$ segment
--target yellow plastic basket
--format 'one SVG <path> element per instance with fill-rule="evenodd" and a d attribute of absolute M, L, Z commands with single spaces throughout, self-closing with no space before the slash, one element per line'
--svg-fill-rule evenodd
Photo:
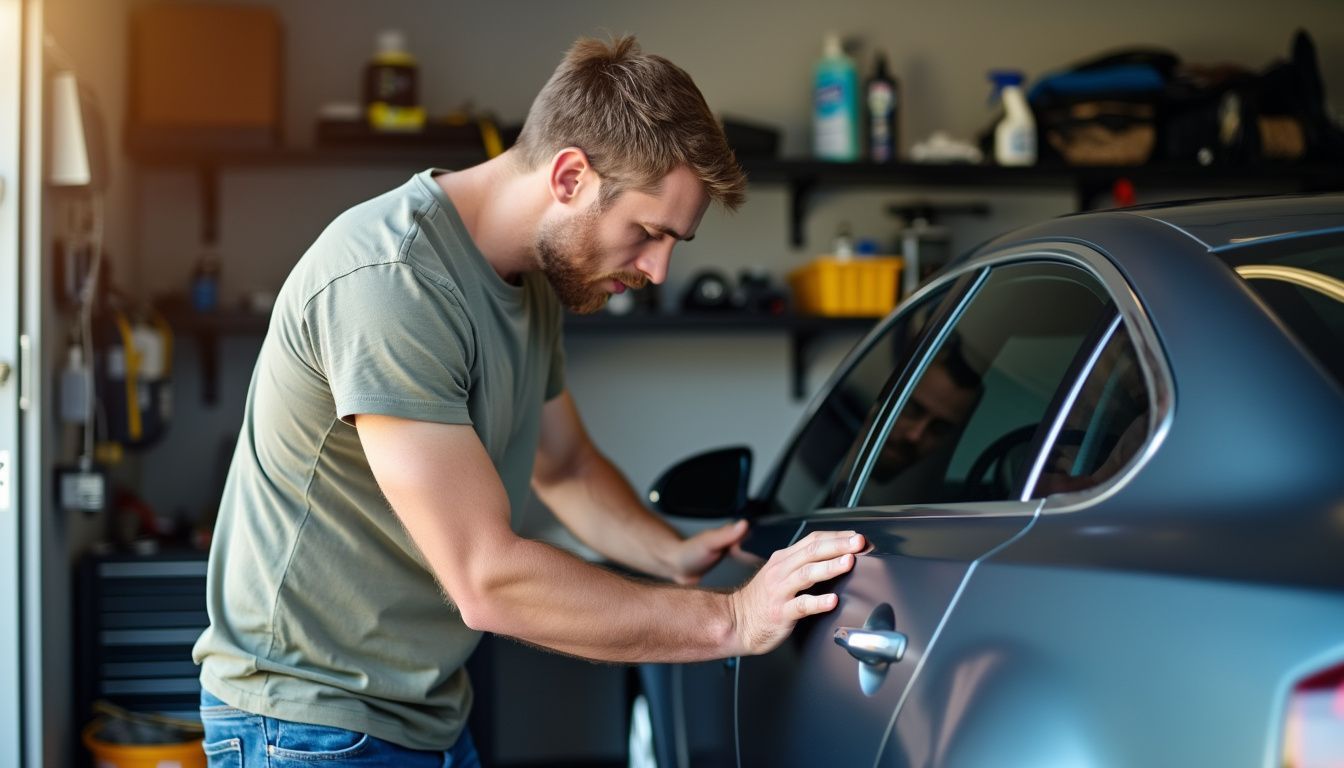
<path fill-rule="evenodd" d="M 200 739 L 180 743 L 151 745 L 126 745 L 109 743 L 97 738 L 103 726 L 103 721 L 93 721 L 82 732 L 82 741 L 92 754 L 96 768 L 206 768 L 207 762 Z"/>
<path fill-rule="evenodd" d="M 818 258 L 806 265 L 791 272 L 788 276 L 798 311 L 803 313 L 830 316 L 883 316 L 897 305 L 903 260 L 899 257 L 861 257 L 842 260 L 828 256 Z"/>

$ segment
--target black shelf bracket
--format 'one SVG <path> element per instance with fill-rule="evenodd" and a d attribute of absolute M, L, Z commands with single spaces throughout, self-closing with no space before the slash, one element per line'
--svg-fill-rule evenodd
<path fill-rule="evenodd" d="M 807 395 L 806 378 L 809 360 L 808 353 L 815 339 L 815 333 L 810 331 L 796 330 L 790 333 L 790 368 L 793 400 L 798 401 L 806 400 Z"/>
<path fill-rule="evenodd" d="M 805 243 L 804 223 L 806 219 L 808 206 L 812 194 L 819 180 L 814 176 L 807 175 L 791 176 L 789 180 L 790 210 L 790 243 L 796 248 L 801 248 Z"/>

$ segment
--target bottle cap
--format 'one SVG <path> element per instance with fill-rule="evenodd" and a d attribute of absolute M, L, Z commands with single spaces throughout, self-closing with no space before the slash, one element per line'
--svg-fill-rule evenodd
<path fill-rule="evenodd" d="M 887 59 L 885 53 L 878 51 L 875 57 L 875 78 L 880 79 L 891 79 L 889 72 Z"/>
<path fill-rule="evenodd" d="M 840 57 L 844 55 L 842 43 L 839 33 L 835 32 L 829 32 L 824 36 L 823 45 L 823 52 L 826 57 Z"/>
<path fill-rule="evenodd" d="M 1020 87 L 1023 83 L 1025 78 L 1021 70 L 1001 69 L 996 69 L 988 71 L 988 76 L 994 85 L 990 97 L 990 102 L 993 103 L 1000 95 L 1003 90 L 1008 87 Z"/>
<path fill-rule="evenodd" d="M 383 30 L 377 36 L 377 52 L 380 54 L 398 54 L 406 52 L 406 43 L 404 33 L 400 30 Z"/>

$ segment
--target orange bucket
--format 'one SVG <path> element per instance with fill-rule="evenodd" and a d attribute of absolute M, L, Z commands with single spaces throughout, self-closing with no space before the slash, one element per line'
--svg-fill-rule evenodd
<path fill-rule="evenodd" d="M 82 741 L 92 754 L 96 768 L 207 768 L 207 760 L 200 739 L 177 743 L 142 745 L 116 744 L 100 740 L 97 736 L 106 723 L 96 719 L 83 730 Z"/>

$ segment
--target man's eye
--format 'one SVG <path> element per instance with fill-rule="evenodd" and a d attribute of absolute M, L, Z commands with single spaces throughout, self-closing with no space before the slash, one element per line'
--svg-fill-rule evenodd
<path fill-rule="evenodd" d="M 644 238 L 646 241 L 655 240 L 661 235 L 644 229 Z"/>

